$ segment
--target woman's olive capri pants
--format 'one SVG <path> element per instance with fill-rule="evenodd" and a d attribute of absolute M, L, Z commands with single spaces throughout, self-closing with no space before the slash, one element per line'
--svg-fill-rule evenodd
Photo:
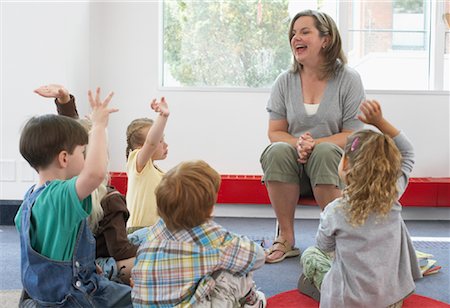
<path fill-rule="evenodd" d="M 269 145 L 262 154 L 260 160 L 264 174 L 262 181 L 276 181 L 286 183 L 295 183 L 300 185 L 300 195 L 305 196 L 312 196 L 312 191 L 311 187 L 322 184 L 334 185 L 342 189 L 343 184 L 338 175 L 338 166 L 344 151 L 338 146 L 332 143 L 325 142 L 316 145 L 313 150 L 306 164 L 299 163 L 297 150 L 291 145 L 285 142 L 276 142 Z"/>

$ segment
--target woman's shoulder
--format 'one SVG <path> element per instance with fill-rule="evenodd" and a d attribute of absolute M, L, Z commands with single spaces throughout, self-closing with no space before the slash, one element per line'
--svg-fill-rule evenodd
<path fill-rule="evenodd" d="M 296 81 L 298 77 L 298 73 L 295 73 L 290 70 L 286 70 L 279 74 L 275 80 L 273 84 L 276 88 L 282 89 L 289 88 Z"/>
<path fill-rule="evenodd" d="M 278 75 L 275 81 L 276 82 L 288 82 L 286 81 L 291 80 L 298 77 L 298 73 L 294 73 L 293 71 L 289 69 L 282 72 Z"/>
<path fill-rule="evenodd" d="M 344 65 L 338 70 L 337 75 L 340 78 L 344 80 L 351 80 L 360 79 L 360 75 L 358 72 L 358 71 L 351 67 L 346 64 L 347 65 Z"/>
<path fill-rule="evenodd" d="M 278 78 L 282 77 L 285 78 L 292 78 L 294 76 L 298 75 L 298 72 L 295 72 L 291 69 L 287 69 L 283 71 L 278 75 Z"/>

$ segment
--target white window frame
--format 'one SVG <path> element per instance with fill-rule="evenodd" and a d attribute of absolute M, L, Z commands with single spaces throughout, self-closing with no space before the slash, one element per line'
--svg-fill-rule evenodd
<path fill-rule="evenodd" d="M 429 84 L 428 86 L 429 90 L 442 90 L 444 87 L 443 83 L 444 63 L 445 37 L 446 28 L 445 30 L 445 22 L 441 19 L 445 11 L 445 5 L 444 1 L 431 1 L 431 33 L 430 37 L 429 80 Z"/>

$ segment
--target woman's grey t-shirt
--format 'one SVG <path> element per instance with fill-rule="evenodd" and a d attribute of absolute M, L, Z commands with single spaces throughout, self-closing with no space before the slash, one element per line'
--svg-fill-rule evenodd
<path fill-rule="evenodd" d="M 271 120 L 277 120 L 286 119 L 288 122 L 288 133 L 296 137 L 298 137 L 306 132 L 310 132 L 314 138 L 318 138 L 330 136 L 346 130 L 354 131 L 363 128 L 363 123 L 357 119 L 360 104 L 365 98 L 365 94 L 361 79 L 358 73 L 350 67 L 344 66 L 336 75 L 336 76 L 328 81 L 316 115 L 307 115 L 304 105 L 300 74 L 287 71 L 279 75 L 273 86 L 267 108 Z"/>

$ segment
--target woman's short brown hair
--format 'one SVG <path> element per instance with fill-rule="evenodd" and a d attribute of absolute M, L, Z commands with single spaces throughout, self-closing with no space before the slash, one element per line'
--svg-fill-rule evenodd
<path fill-rule="evenodd" d="M 174 231 L 182 229 L 190 229 L 199 225 L 210 219 L 213 207 L 216 202 L 221 179 L 220 175 L 204 161 L 199 160 L 197 161 L 189 161 L 181 163 L 167 172 L 156 189 L 156 197 L 158 213 L 165 223 L 169 230 Z"/>

